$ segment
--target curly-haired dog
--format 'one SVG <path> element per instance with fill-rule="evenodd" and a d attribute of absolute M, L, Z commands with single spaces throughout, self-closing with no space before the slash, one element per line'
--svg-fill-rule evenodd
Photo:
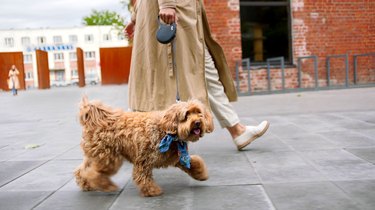
<path fill-rule="evenodd" d="M 194 179 L 202 181 L 208 179 L 208 173 L 204 162 L 202 158 L 196 155 L 187 155 L 187 142 L 195 142 L 206 133 L 212 132 L 214 128 L 211 113 L 197 100 L 191 100 L 187 102 L 181 102 L 173 105 L 165 111 L 145 112 L 125 112 L 118 109 L 114 109 L 99 102 L 89 102 L 86 97 L 83 97 L 80 107 L 79 119 L 83 129 L 81 144 L 84 154 L 84 158 L 83 162 L 75 171 L 76 182 L 82 190 L 91 191 L 91 190 L 108 191 L 113 191 L 117 190 L 117 186 L 111 181 L 110 177 L 118 171 L 124 160 L 133 163 L 133 179 L 143 196 L 156 196 L 162 194 L 161 188 L 157 185 L 153 179 L 152 172 L 153 168 L 164 168 L 170 166 L 174 166 L 179 168 L 188 174 Z"/>

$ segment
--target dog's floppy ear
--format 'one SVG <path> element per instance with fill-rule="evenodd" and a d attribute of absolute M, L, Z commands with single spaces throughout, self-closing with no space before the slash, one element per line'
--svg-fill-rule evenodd
<path fill-rule="evenodd" d="M 210 133 L 213 132 L 214 128 L 213 117 L 211 113 L 211 110 L 207 108 L 202 104 L 202 111 L 203 109 L 204 118 L 206 122 L 206 127 L 205 131 L 206 133 Z"/>
<path fill-rule="evenodd" d="M 178 124 L 179 113 L 180 113 L 178 109 L 178 104 L 175 104 L 165 111 L 164 112 L 163 116 L 160 122 L 160 128 L 164 131 L 169 134 L 177 134 Z"/>

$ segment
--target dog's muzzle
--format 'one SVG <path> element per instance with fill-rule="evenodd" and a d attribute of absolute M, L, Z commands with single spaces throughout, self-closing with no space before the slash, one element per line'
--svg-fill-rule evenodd
<path fill-rule="evenodd" d="M 191 132 L 191 134 L 198 135 L 200 136 L 202 132 L 202 130 L 201 125 L 202 125 L 201 121 L 195 121 L 193 128 Z"/>

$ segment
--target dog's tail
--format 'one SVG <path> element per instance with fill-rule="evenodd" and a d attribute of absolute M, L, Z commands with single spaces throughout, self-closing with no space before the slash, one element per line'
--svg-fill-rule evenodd
<path fill-rule="evenodd" d="M 105 105 L 98 101 L 96 101 L 90 102 L 87 97 L 88 96 L 84 95 L 81 100 L 80 104 L 79 105 L 80 109 L 79 114 L 79 119 L 82 126 L 89 127 L 95 127 L 106 126 L 116 120 L 117 120 L 120 115 L 120 112 L 113 109 Z"/>

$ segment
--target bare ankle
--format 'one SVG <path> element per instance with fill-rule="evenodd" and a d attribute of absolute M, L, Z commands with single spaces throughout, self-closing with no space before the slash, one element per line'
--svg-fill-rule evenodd
<path fill-rule="evenodd" d="M 246 127 L 240 123 L 239 123 L 235 124 L 235 125 L 231 127 L 227 127 L 227 129 L 232 137 L 233 139 L 237 137 L 243 133 L 245 131 Z"/>

